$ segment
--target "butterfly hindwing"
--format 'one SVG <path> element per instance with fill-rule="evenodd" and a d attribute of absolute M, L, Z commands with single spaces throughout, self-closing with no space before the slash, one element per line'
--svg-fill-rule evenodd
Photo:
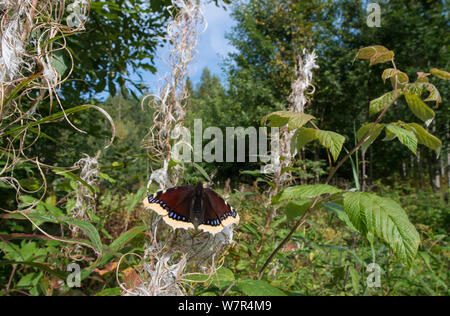
<path fill-rule="evenodd" d="M 239 216 L 235 210 L 215 192 L 212 190 L 205 188 L 203 192 L 203 199 L 204 219 L 202 224 L 198 228 L 205 231 L 215 234 L 221 231 L 226 226 L 239 223 Z"/>
<path fill-rule="evenodd" d="M 187 229 L 194 228 L 194 226 L 191 222 L 189 214 L 191 206 L 191 203 L 195 193 L 193 187 L 187 186 L 180 186 L 161 191 L 159 191 L 150 196 L 143 201 L 145 207 L 151 209 L 163 217 L 163 220 L 169 225 L 174 228 L 182 228 Z"/>

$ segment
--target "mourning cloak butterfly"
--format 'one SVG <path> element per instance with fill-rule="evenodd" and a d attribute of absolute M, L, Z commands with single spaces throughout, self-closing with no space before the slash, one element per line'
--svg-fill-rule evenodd
<path fill-rule="evenodd" d="M 230 225 L 239 223 L 239 216 L 235 210 L 215 192 L 209 188 L 204 188 L 200 181 L 196 186 L 180 186 L 157 192 L 144 199 L 143 203 L 145 208 L 151 209 L 161 216 L 165 222 L 173 228 L 196 229 L 215 234 L 223 230 L 223 228 Z"/>

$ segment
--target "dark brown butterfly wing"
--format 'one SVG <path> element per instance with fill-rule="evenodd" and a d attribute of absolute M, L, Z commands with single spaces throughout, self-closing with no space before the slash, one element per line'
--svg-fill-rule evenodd
<path fill-rule="evenodd" d="M 144 199 L 143 203 L 145 208 L 151 209 L 163 217 L 163 220 L 169 225 L 174 228 L 182 228 L 187 229 L 194 228 L 190 218 L 190 211 L 195 192 L 194 187 L 190 186 L 180 186 L 157 192 Z"/>
<path fill-rule="evenodd" d="M 205 188 L 203 191 L 203 205 L 204 219 L 201 225 L 198 226 L 199 229 L 210 233 L 215 234 L 223 230 L 223 228 L 232 224 L 239 224 L 239 216 L 234 208 L 233 208 L 220 196 L 212 190 Z"/>

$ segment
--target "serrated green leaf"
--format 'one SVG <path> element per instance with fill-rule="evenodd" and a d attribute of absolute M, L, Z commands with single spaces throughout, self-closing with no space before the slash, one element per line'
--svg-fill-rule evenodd
<path fill-rule="evenodd" d="M 272 113 L 271 113 L 262 118 L 261 123 L 261 125 L 266 125 L 270 127 L 281 127 L 287 124 L 289 120 L 292 115 L 292 112 L 286 111 L 277 111 Z"/>
<path fill-rule="evenodd" d="M 341 220 L 348 226 L 348 228 L 355 232 L 358 232 L 358 229 L 355 228 L 350 220 L 348 215 L 344 210 L 344 206 L 336 203 L 323 202 L 322 205 L 324 208 L 332 212 Z"/>
<path fill-rule="evenodd" d="M 433 135 L 428 132 L 420 125 L 416 123 L 409 123 L 408 125 L 412 128 L 417 138 L 419 144 L 425 145 L 427 147 L 435 151 L 437 156 L 438 157 L 439 157 L 442 146 L 442 141 Z"/>
<path fill-rule="evenodd" d="M 27 274 L 21 278 L 17 284 L 16 283 L 16 287 L 21 288 L 25 288 L 32 287 L 36 286 L 43 274 L 40 272 L 41 273 L 36 272 L 32 272 L 32 273 Z"/>
<path fill-rule="evenodd" d="M 284 126 L 288 123 L 288 130 L 291 131 L 301 127 L 311 120 L 315 118 L 314 116 L 307 114 L 303 113 L 299 113 L 287 111 L 277 111 L 270 114 L 264 117 L 261 122 L 263 126 L 267 121 L 267 126 L 272 127 L 280 127 Z"/>
<path fill-rule="evenodd" d="M 431 123 L 435 116 L 435 112 L 431 109 L 422 101 L 418 95 L 414 94 L 405 93 L 405 98 L 408 105 L 413 114 L 425 123 L 426 127 L 427 126 Z"/>
<path fill-rule="evenodd" d="M 315 118 L 314 116 L 308 114 L 302 113 L 294 113 L 294 115 L 289 119 L 288 124 L 288 130 L 290 131 L 300 128 L 306 124 L 306 123 Z"/>
<path fill-rule="evenodd" d="M 307 198 L 313 198 L 325 194 L 333 194 L 337 193 L 342 192 L 342 190 L 333 186 L 325 184 L 317 184 L 315 185 L 305 185 L 295 186 L 289 187 L 283 190 L 278 201 L 291 200 L 299 200 Z"/>
<path fill-rule="evenodd" d="M 371 116 L 381 111 L 388 106 L 395 102 L 402 93 L 400 90 L 393 90 L 374 100 L 370 101 L 369 111 L 369 115 Z"/>
<path fill-rule="evenodd" d="M 420 242 L 420 237 L 417 231 L 408 218 L 404 210 L 394 201 L 390 199 L 377 196 L 373 194 L 362 192 L 348 192 L 344 194 L 344 209 L 348 215 L 353 225 L 363 234 L 367 234 L 371 233 L 389 244 L 397 256 L 401 260 L 410 268 L 417 252 Z"/>
<path fill-rule="evenodd" d="M 394 138 L 398 138 L 401 143 L 403 144 L 415 154 L 417 154 L 417 138 L 413 132 L 399 126 L 391 124 L 386 125 L 386 137 L 387 138 L 383 139 L 388 141 L 394 139 Z"/>
<path fill-rule="evenodd" d="M 299 150 L 305 146 L 305 145 L 314 140 L 317 139 L 316 129 L 302 127 L 297 130 L 292 138 L 291 143 L 291 149 L 295 149 Z"/>
<path fill-rule="evenodd" d="M 342 149 L 342 146 L 345 141 L 345 137 L 337 133 L 331 131 L 317 130 L 316 133 L 318 139 L 321 144 L 321 145 L 330 150 L 331 155 L 332 154 L 334 161 L 336 161 Z"/>

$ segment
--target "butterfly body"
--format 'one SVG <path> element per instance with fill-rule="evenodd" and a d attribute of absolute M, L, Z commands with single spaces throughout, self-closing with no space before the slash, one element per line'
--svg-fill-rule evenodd
<path fill-rule="evenodd" d="M 206 212 L 202 212 L 203 206 L 202 199 L 203 201 L 202 195 L 203 197 L 203 186 L 200 181 L 195 188 L 195 194 L 194 198 L 192 202 L 192 208 L 190 213 L 191 215 L 190 217 L 192 221 L 195 228 L 196 228 L 203 222 L 204 218 L 203 214 Z"/>
<path fill-rule="evenodd" d="M 147 198 L 143 201 L 145 207 L 154 211 L 161 216 L 165 222 L 173 228 L 194 229 L 199 229 L 210 233 L 215 234 L 223 230 L 223 228 L 232 224 L 238 224 L 239 220 L 239 216 L 236 211 L 215 192 L 212 190 L 204 187 L 200 181 L 196 186 L 180 186 L 157 192 Z"/>

